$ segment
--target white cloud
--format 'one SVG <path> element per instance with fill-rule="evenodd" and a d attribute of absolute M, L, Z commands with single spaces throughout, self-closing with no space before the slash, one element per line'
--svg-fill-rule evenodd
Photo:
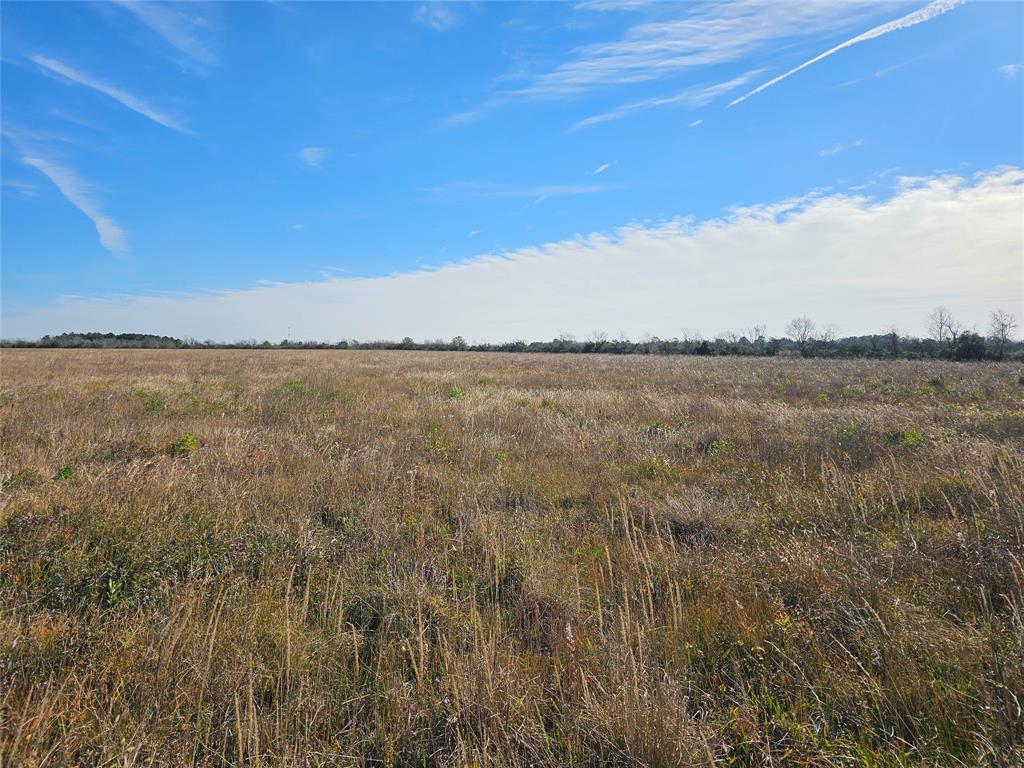
<path fill-rule="evenodd" d="M 598 193 L 618 189 L 618 186 L 599 184 L 550 185 L 527 186 L 523 187 L 490 182 L 468 181 L 455 181 L 435 187 L 422 188 L 418 191 L 450 199 L 513 199 L 517 198 L 556 197 Z"/>
<path fill-rule="evenodd" d="M 696 127 L 702 124 L 703 123 L 703 119 L 697 119 L 689 124 L 689 127 Z"/>
<path fill-rule="evenodd" d="M 480 234 L 480 230 L 472 230 L 468 233 L 467 238 L 472 238 Z"/>
<path fill-rule="evenodd" d="M 733 106 L 759 93 L 807 67 L 824 59 L 848 47 L 883 36 L 888 33 L 908 28 L 930 20 L 963 4 L 966 0 L 936 0 L 925 7 L 897 19 L 875 27 L 842 43 L 807 61 L 779 76 L 761 85 L 730 103 Z"/>
<path fill-rule="evenodd" d="M 196 33 L 196 29 L 202 29 L 208 27 L 208 22 L 202 16 L 194 16 L 190 12 L 194 6 L 190 3 L 173 3 L 167 4 L 148 1 L 144 2 L 125 0 L 115 0 L 118 5 L 134 14 L 141 22 L 162 37 L 172 46 L 200 64 L 213 65 L 218 61 L 216 54 L 210 50 Z"/>
<path fill-rule="evenodd" d="M 141 99 L 123 90 L 92 77 L 58 61 L 41 55 L 33 55 L 28 58 L 49 73 L 57 75 L 79 85 L 98 91 L 131 110 L 167 128 L 186 134 L 192 134 L 180 121 L 158 111 Z"/>
<path fill-rule="evenodd" d="M 854 141 L 846 144 L 838 142 L 829 147 L 820 150 L 818 154 L 822 157 L 829 157 L 837 155 L 853 148 L 861 147 L 866 143 L 863 138 L 859 138 Z"/>
<path fill-rule="evenodd" d="M 652 4 L 655 0 L 583 0 L 574 6 L 574 10 L 586 10 L 603 12 L 608 11 L 633 11 L 645 8 Z"/>
<path fill-rule="evenodd" d="M 494 108 L 498 107 L 501 103 L 501 99 L 493 99 L 486 102 L 479 107 L 454 114 L 447 117 L 440 121 L 441 126 L 445 128 L 454 128 L 480 121 L 490 113 Z"/>
<path fill-rule="evenodd" d="M 49 178 L 67 200 L 89 218 L 94 224 L 102 246 L 110 252 L 121 252 L 127 250 L 124 231 L 115 221 L 101 212 L 98 205 L 94 200 L 88 185 L 71 171 L 51 161 L 39 157 L 25 156 L 23 162 L 35 168 Z"/>
<path fill-rule="evenodd" d="M 1012 77 L 1020 73 L 1024 67 L 1019 63 L 1011 63 L 999 67 L 1000 71 L 1007 76 Z"/>
<path fill-rule="evenodd" d="M 306 224 L 302 223 L 294 223 L 290 225 L 290 228 L 297 231 L 301 231 L 306 228 Z"/>
<path fill-rule="evenodd" d="M 793 38 L 841 32 L 878 15 L 880 5 L 876 0 L 844 0 L 840 2 L 761 2 L 757 0 L 720 0 L 684 4 L 652 3 L 651 7 L 659 17 L 671 12 L 676 18 L 643 21 L 633 25 L 617 40 L 590 44 L 574 49 L 567 60 L 552 68 L 532 75 L 517 72 L 500 80 L 523 80 L 523 85 L 498 92 L 479 106 L 452 116 L 442 123 L 450 128 L 480 120 L 500 106 L 517 99 L 558 99 L 611 86 L 661 80 L 705 67 L 737 62 L 766 49 L 773 43 L 791 44 Z M 609 10 L 618 3 L 611 2 L 587 6 L 599 10 Z M 628 3 L 633 10 L 641 9 L 642 3 Z"/>
<path fill-rule="evenodd" d="M 967 180 L 950 174 L 902 182 L 889 199 L 878 201 L 846 194 L 817 195 L 733 210 L 719 218 L 700 222 L 678 219 L 655 225 L 633 224 L 617 230 L 479 258 L 435 269 L 374 278 L 338 278 L 178 296 L 138 296 L 103 299 L 69 298 L 53 306 L 20 313 L 8 309 L 3 325 L 6 336 L 27 338 L 70 330 L 134 331 L 231 340 L 251 337 L 281 339 L 288 331 L 297 338 L 355 338 L 450 337 L 459 334 L 476 339 L 551 338 L 561 330 L 583 336 L 595 328 L 672 337 L 683 327 L 738 328 L 765 321 L 776 334 L 793 315 L 806 314 L 823 326 L 835 322 L 848 333 L 875 331 L 892 322 L 911 332 L 923 332 L 929 310 L 945 303 L 964 323 L 984 325 L 988 312 L 999 306 L 1022 316 L 1024 171 L 1005 167 Z"/>
<path fill-rule="evenodd" d="M 25 197 L 34 197 L 38 191 L 35 185 L 16 179 L 2 179 L 2 186 L 10 189 Z"/>
<path fill-rule="evenodd" d="M 604 172 L 610 168 L 612 164 L 607 162 L 601 164 L 593 170 L 592 175 L 598 175 Z"/>
<path fill-rule="evenodd" d="M 707 105 L 717 97 L 750 81 L 761 70 L 755 70 L 744 74 L 725 82 L 709 85 L 692 86 L 674 95 L 646 99 L 628 103 L 609 111 L 583 119 L 570 127 L 570 131 L 577 130 L 596 124 L 624 118 L 642 110 L 671 105 L 682 105 L 694 107 Z"/>
<path fill-rule="evenodd" d="M 440 2 L 435 0 L 428 1 L 419 4 L 414 11 L 413 16 L 414 22 L 438 31 L 444 31 L 457 25 L 461 19 L 449 3 Z"/>
<path fill-rule="evenodd" d="M 298 156 L 301 162 L 308 167 L 314 169 L 319 167 L 327 158 L 329 154 L 329 150 L 321 147 L 306 147 L 299 151 Z"/>
<path fill-rule="evenodd" d="M 839 3 L 765 3 L 734 0 L 730 2 L 710 2 L 681 6 L 682 16 L 668 21 L 650 21 L 632 26 L 619 41 L 590 44 L 578 49 L 575 57 L 550 71 L 540 74 L 514 93 L 535 98 L 557 98 L 606 86 L 662 79 L 691 68 L 734 62 L 764 48 L 768 43 L 801 35 L 832 33 L 877 12 L 878 4 L 861 0 Z"/>

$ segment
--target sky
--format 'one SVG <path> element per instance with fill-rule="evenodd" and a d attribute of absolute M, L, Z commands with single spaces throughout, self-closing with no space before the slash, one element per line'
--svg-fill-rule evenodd
<path fill-rule="evenodd" d="M 947 0 L 791 2 L 752 0 L 685 3 L 594 0 L 576 3 L 306 3 L 2 2 L 0 203 L 0 336 L 13 340 L 69 331 L 147 332 L 220 341 L 467 338 L 472 341 L 545 340 L 563 334 L 621 337 L 716 335 L 761 324 L 779 336 L 792 316 L 805 315 L 845 336 L 890 329 L 924 335 L 930 310 L 941 304 L 982 332 L 995 308 L 1024 315 L 1024 3 Z"/>

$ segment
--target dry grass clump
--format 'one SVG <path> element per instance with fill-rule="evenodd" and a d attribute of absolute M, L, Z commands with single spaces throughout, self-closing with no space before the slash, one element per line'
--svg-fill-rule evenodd
<path fill-rule="evenodd" d="M 0 500 L 0 765 L 75 765 L 591 765 L 1009 766 L 1022 762 L 1024 667 L 1024 388 L 1013 366 L 938 363 L 343 352 L 2 351 Z"/>

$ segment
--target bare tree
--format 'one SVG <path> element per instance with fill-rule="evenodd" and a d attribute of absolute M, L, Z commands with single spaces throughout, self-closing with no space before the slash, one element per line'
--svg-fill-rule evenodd
<path fill-rule="evenodd" d="M 1013 334 L 1016 329 L 1016 319 L 1014 315 L 1001 309 L 997 309 L 992 313 L 989 328 L 989 338 L 992 344 L 997 359 L 1002 360 L 1004 356 L 1007 344 L 1012 340 Z"/>
<path fill-rule="evenodd" d="M 803 351 L 809 341 L 813 340 L 816 327 L 815 323 L 808 317 L 804 316 L 795 318 L 788 323 L 785 330 L 786 334 L 797 343 L 799 349 Z"/>
<path fill-rule="evenodd" d="M 962 324 L 954 318 L 949 309 L 943 306 L 938 306 L 929 316 L 929 335 L 939 343 L 940 348 L 945 345 L 951 349 L 956 346 L 957 341 L 963 330 Z"/>
<path fill-rule="evenodd" d="M 948 342 L 954 344 L 963 331 L 962 323 L 955 319 L 949 309 L 943 306 L 938 306 L 929 317 L 929 332 L 932 338 L 941 343 Z"/>
<path fill-rule="evenodd" d="M 589 340 L 599 345 L 604 343 L 608 339 L 608 335 L 604 330 L 596 329 L 591 332 Z"/>
<path fill-rule="evenodd" d="M 942 306 L 935 308 L 929 316 L 928 332 L 931 337 L 942 345 L 948 338 L 948 329 L 949 325 L 952 320 L 952 316 L 949 310 Z"/>

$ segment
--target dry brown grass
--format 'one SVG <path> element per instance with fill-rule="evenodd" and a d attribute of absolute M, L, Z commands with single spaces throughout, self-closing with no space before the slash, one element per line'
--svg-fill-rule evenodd
<path fill-rule="evenodd" d="M 2 351 L 0 494 L 0 764 L 7 765 L 801 765 L 1012 765 L 1021 762 L 1024 649 L 1024 387 L 1014 366 L 936 363 L 342 352 Z"/>

